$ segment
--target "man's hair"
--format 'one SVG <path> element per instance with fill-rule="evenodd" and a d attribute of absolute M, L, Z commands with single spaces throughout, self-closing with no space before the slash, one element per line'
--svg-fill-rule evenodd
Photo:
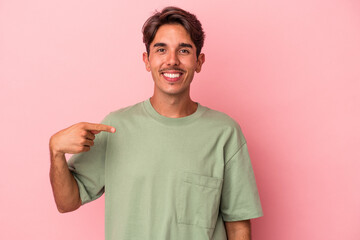
<path fill-rule="evenodd" d="M 150 45 L 155 37 L 157 31 L 162 25 L 167 24 L 181 24 L 186 30 L 189 34 L 196 48 L 196 54 L 198 58 L 204 43 L 205 35 L 200 22 L 195 15 L 188 12 L 180 8 L 171 6 L 165 8 L 160 12 L 155 11 L 154 15 L 147 19 L 143 26 L 142 30 L 143 36 L 143 41 L 145 44 L 148 55 L 149 57 Z"/>

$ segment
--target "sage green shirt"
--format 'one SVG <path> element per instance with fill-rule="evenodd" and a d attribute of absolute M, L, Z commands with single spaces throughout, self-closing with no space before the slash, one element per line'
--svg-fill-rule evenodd
<path fill-rule="evenodd" d="M 96 135 L 95 143 L 89 152 L 73 155 L 68 164 L 79 186 L 81 199 L 84 204 L 96 199 L 105 192 L 105 236 L 107 240 L 227 240 L 223 221 L 234 221 L 254 218 L 262 216 L 262 210 L 245 139 L 238 124 L 224 113 L 212 110 L 199 104 L 194 114 L 181 118 L 168 118 L 157 113 L 148 99 L 141 103 L 112 112 L 101 122 L 114 127 L 118 130 L 114 134 L 105 132 Z"/>

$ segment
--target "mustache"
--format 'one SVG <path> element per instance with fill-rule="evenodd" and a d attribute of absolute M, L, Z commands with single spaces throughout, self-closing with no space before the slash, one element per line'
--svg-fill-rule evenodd
<path fill-rule="evenodd" d="M 184 70 L 180 68 L 163 68 L 165 69 L 160 69 L 159 71 L 160 73 L 166 71 L 175 71 L 173 70 L 178 71 L 179 71 L 183 73 L 185 73 L 185 70 Z"/>

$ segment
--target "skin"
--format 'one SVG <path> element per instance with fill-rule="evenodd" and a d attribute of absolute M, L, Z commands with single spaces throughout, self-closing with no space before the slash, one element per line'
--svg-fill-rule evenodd
<path fill-rule="evenodd" d="M 242 220 L 244 221 L 225 222 L 225 226 L 228 240 L 251 240 L 251 227 L 250 220 Z"/>
<path fill-rule="evenodd" d="M 195 72 L 200 73 L 202 65 L 205 61 L 205 56 L 202 52 L 197 58 L 196 53 L 196 48 L 185 28 L 178 24 L 167 24 L 160 27 L 157 32 L 153 41 L 150 45 L 149 56 L 145 51 L 143 54 L 143 59 L 147 71 L 151 72 L 154 83 L 154 92 L 150 100 L 155 110 L 164 116 L 174 118 L 187 116 L 195 112 L 197 108 L 197 104 L 190 99 L 190 85 L 194 77 Z M 175 82 L 171 82 L 167 81 L 163 74 L 164 72 L 171 73 L 180 73 L 181 75 L 179 80 Z"/>
<path fill-rule="evenodd" d="M 200 73 L 202 65 L 205 61 L 205 56 L 202 52 L 199 56 L 196 56 L 196 48 L 185 28 L 178 24 L 167 24 L 160 27 L 157 32 L 153 41 L 150 45 L 150 49 L 149 54 L 143 52 L 143 60 L 147 71 L 151 73 L 154 83 L 154 92 L 150 101 L 155 110 L 165 117 L 176 118 L 188 116 L 196 111 L 197 105 L 190 97 L 190 86 L 193 80 L 195 73 Z M 76 182 L 69 170 L 66 162 L 65 153 L 78 153 L 90 150 L 94 143 L 95 135 L 103 130 L 110 134 L 116 132 L 113 127 L 101 124 L 87 123 L 82 122 L 73 125 L 54 134 L 50 139 L 49 143 L 51 164 L 50 171 L 50 179 L 56 204 L 58 209 L 61 213 L 73 211 L 80 207 L 82 203 L 79 195 L 79 190 Z M 250 219 L 245 221 L 225 222 L 226 231 L 229 240 L 250 240 Z M 164 73 L 180 74 L 179 79 L 169 81 L 164 75 Z"/>
<path fill-rule="evenodd" d="M 50 158 L 50 180 L 56 205 L 59 212 L 63 213 L 73 211 L 79 208 L 82 203 L 80 198 L 78 186 L 75 179 L 69 170 L 66 162 L 65 153 L 69 153 L 73 154 L 90 151 L 90 147 L 94 145 L 95 135 L 103 131 L 113 133 L 116 131 L 113 127 L 101 124 L 81 122 L 73 125 L 56 133 L 51 137 L 49 142 Z"/>

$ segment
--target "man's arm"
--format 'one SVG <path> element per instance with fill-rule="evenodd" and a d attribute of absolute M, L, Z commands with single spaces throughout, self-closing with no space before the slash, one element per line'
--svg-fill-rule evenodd
<path fill-rule="evenodd" d="M 56 205 L 59 212 L 62 213 L 73 211 L 79 208 L 82 204 L 79 193 L 79 189 L 75 179 L 69 170 L 64 153 L 55 153 L 50 147 L 50 159 L 51 163 L 50 170 L 50 180 L 51 184 Z"/>
<path fill-rule="evenodd" d="M 55 201 L 59 212 L 63 213 L 73 211 L 79 208 L 82 203 L 79 192 L 79 188 L 75 179 L 68 168 L 65 156 L 65 153 L 70 153 L 74 154 L 82 152 L 86 152 L 90 150 L 90 147 L 94 145 L 95 134 L 105 131 L 113 133 L 116 131 L 113 127 L 101 124 L 95 124 L 82 122 L 82 123 L 75 124 L 68 128 L 62 130 L 52 136 L 49 141 L 50 157 L 51 164 L 50 169 L 50 180 Z"/>
<path fill-rule="evenodd" d="M 242 220 L 244 221 L 225 222 L 225 224 L 227 235 L 228 240 L 251 240 L 251 227 L 250 220 Z"/>

